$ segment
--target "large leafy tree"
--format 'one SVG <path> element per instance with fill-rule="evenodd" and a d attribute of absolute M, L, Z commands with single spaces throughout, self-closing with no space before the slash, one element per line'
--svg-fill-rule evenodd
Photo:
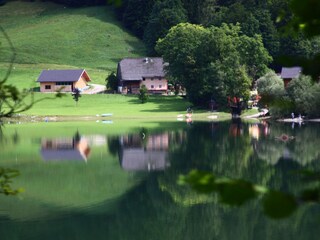
<path fill-rule="evenodd" d="M 275 103 L 285 95 L 285 92 L 283 80 L 275 73 L 271 71 L 266 74 L 257 80 L 257 88 L 259 95 L 262 97 L 259 103 L 265 106 L 269 106 L 276 105 Z"/>
<path fill-rule="evenodd" d="M 169 62 L 168 71 L 169 75 L 179 83 L 183 84 L 186 87 L 190 100 L 197 102 L 199 94 L 201 96 L 206 89 L 203 88 L 205 79 L 198 76 L 204 71 L 204 70 L 209 64 L 208 58 L 209 54 L 200 59 L 198 52 L 209 34 L 209 30 L 201 26 L 186 23 L 182 23 L 170 29 L 169 33 L 167 34 L 165 38 L 159 40 L 156 46 L 157 52 L 164 56 L 165 61 Z"/>
<path fill-rule="evenodd" d="M 225 105 L 228 97 L 248 98 L 249 90 L 253 79 L 266 71 L 267 65 L 271 59 L 262 43 L 261 37 L 257 36 L 253 38 L 241 34 L 241 30 L 239 25 L 231 25 L 223 24 L 220 28 L 216 27 L 205 28 L 201 26 L 187 23 L 182 23 L 170 29 L 165 38 L 159 40 L 155 49 L 163 55 L 164 59 L 170 63 L 168 67 L 168 73 L 186 87 L 189 100 L 196 104 L 207 104 L 210 99 L 214 98 L 221 105 Z"/>
<path fill-rule="evenodd" d="M 156 0 L 128 0 L 126 4 L 127 4 L 123 14 L 123 16 L 122 20 L 125 26 L 129 29 L 139 37 L 143 37 L 144 31 L 148 23 L 148 19 L 152 10 L 154 4 Z"/>
<path fill-rule="evenodd" d="M 296 113 L 304 114 L 308 114 L 310 116 L 317 116 L 319 115 L 318 110 L 319 96 L 320 98 L 319 92 L 319 88 L 320 90 L 319 84 L 313 82 L 311 78 L 308 76 L 303 75 L 298 78 L 294 79 L 289 83 L 287 88 L 286 89 L 287 92 L 294 106 L 294 109 Z"/>
<path fill-rule="evenodd" d="M 184 8 L 187 10 L 187 14 L 189 19 L 189 22 L 196 24 L 200 24 L 207 25 L 211 20 L 216 13 L 219 7 L 216 3 L 218 1 L 216 0 L 182 0 Z"/>
<path fill-rule="evenodd" d="M 155 55 L 154 47 L 158 39 L 164 37 L 167 33 L 171 27 L 176 25 L 179 23 L 187 21 L 186 12 L 182 5 L 181 0 L 167 0 L 156 2 L 150 15 L 148 23 L 144 33 L 144 41 L 147 47 L 149 55 Z"/>

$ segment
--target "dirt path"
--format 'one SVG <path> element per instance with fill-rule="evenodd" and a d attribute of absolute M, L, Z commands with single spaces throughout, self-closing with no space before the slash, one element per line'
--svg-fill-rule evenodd
<path fill-rule="evenodd" d="M 106 86 L 98 84 L 90 84 L 90 88 L 81 92 L 83 94 L 93 94 L 102 93 L 106 90 Z"/>

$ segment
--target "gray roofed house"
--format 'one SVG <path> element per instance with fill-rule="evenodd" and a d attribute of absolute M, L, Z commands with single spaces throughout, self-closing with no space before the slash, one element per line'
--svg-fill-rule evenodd
<path fill-rule="evenodd" d="M 282 67 L 281 73 L 280 77 L 284 80 L 284 84 L 286 88 L 288 84 L 292 79 L 297 78 L 299 77 L 302 71 L 302 68 L 297 66 L 295 67 Z"/>
<path fill-rule="evenodd" d="M 157 93 L 156 92 L 162 93 L 166 92 L 168 88 L 167 81 L 165 78 L 165 72 L 164 68 L 165 64 L 163 58 L 157 57 L 152 58 L 150 57 L 143 58 L 125 58 L 121 60 L 118 64 L 117 75 L 119 82 L 119 91 L 123 93 L 138 93 L 141 85 L 145 85 L 149 92 Z"/>
<path fill-rule="evenodd" d="M 148 135 L 145 141 L 142 139 L 140 134 L 126 135 L 121 136 L 120 140 L 119 159 L 122 168 L 128 171 L 152 171 L 165 170 L 170 164 L 168 156 L 169 148 L 169 133 L 163 133 L 159 134 L 154 134 Z"/>
<path fill-rule="evenodd" d="M 91 81 L 91 80 L 85 69 L 75 69 L 73 70 L 43 70 L 38 78 L 37 82 L 41 83 L 40 84 L 40 91 L 43 92 L 53 92 L 63 89 L 61 90 L 67 92 L 71 92 L 76 88 L 82 90 L 86 88 L 87 88 L 87 82 Z"/>
<path fill-rule="evenodd" d="M 74 137 L 62 137 L 60 138 L 54 138 L 50 139 L 46 138 L 41 139 L 41 155 L 44 161 L 49 161 L 76 160 L 87 161 L 87 158 L 90 152 L 90 148 L 86 139 L 80 137 L 78 140 Z"/>

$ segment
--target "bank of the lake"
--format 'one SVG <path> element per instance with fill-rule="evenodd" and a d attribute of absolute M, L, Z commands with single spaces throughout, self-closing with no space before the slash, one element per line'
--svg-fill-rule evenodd
<path fill-rule="evenodd" d="M 33 105 L 31 109 L 19 114 L 20 118 L 27 121 L 57 121 L 92 120 L 101 121 L 110 119 L 115 120 L 135 120 L 168 121 L 184 120 L 186 117 L 186 109 L 192 105 L 182 96 L 150 96 L 148 102 L 142 104 L 136 95 L 103 94 L 87 95 L 82 95 L 77 103 L 73 99 L 71 94 L 66 94 L 60 98 L 56 98 L 54 94 L 48 94 L 34 93 L 35 101 L 40 101 Z M 220 112 L 212 112 L 207 109 L 192 107 L 192 120 L 198 120 L 202 121 L 207 120 L 225 120 L 231 117 L 230 113 Z M 244 112 L 244 116 L 255 113 L 259 110 L 253 110 Z"/>

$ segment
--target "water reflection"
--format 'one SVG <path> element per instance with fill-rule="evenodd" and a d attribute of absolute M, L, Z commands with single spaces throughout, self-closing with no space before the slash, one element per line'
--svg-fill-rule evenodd
<path fill-rule="evenodd" d="M 128 171 L 148 171 L 163 170 L 170 166 L 170 163 L 168 158 L 169 144 L 170 141 L 168 132 L 157 134 L 153 134 L 147 135 L 143 132 L 140 134 L 126 135 L 120 136 L 120 149 L 119 160 L 122 168 Z"/>
<path fill-rule="evenodd" d="M 48 138 L 41 138 L 41 155 L 44 161 L 62 161 L 69 160 L 86 161 L 90 153 L 90 148 L 87 139 L 80 136 L 80 135 L 77 131 L 76 134 L 72 137 Z"/>
<path fill-rule="evenodd" d="M 305 188 L 307 183 L 292 173 L 303 169 L 320 170 L 320 137 L 320 127 L 309 123 L 292 129 L 291 124 L 267 123 L 222 122 L 202 123 L 195 122 L 187 127 L 185 123 L 168 128 L 169 124 L 144 129 L 134 128 L 123 135 L 123 129 L 116 130 L 115 125 L 105 125 L 100 129 L 86 127 L 86 129 L 65 127 L 67 134 L 61 130 L 64 125 L 48 130 L 53 125 L 37 126 L 37 131 L 24 130 L 22 126 L 9 126 L 4 134 L 9 137 L 0 146 L 0 161 L 4 167 L 15 167 L 22 172 L 15 184 L 26 189 L 23 199 L 0 199 L 0 225 L 1 239 L 52 239 L 58 236 L 63 239 L 73 239 L 77 233 L 78 239 L 222 239 L 228 240 L 239 239 L 317 239 L 320 233 L 318 219 L 320 212 L 319 206 L 315 204 L 301 208 L 296 214 L 285 220 L 275 222 L 265 217 L 261 209 L 261 204 L 253 201 L 239 208 L 230 208 L 220 203 L 215 195 L 200 195 L 185 186 L 178 185 L 177 180 L 180 174 L 185 174 L 194 169 L 207 170 L 219 177 L 242 179 L 277 190 L 293 193 Z M 77 151 L 80 156 L 88 159 L 88 164 L 75 164 L 71 161 L 63 161 L 67 151 Z M 58 160 L 53 164 L 46 164 L 42 159 L 42 151 L 60 152 Z M 276 138 L 284 134 L 295 137 L 289 141 L 282 141 Z M 12 139 L 15 134 L 19 137 L 17 142 Z M 20 161 L 15 161 L 17 155 Z"/>

